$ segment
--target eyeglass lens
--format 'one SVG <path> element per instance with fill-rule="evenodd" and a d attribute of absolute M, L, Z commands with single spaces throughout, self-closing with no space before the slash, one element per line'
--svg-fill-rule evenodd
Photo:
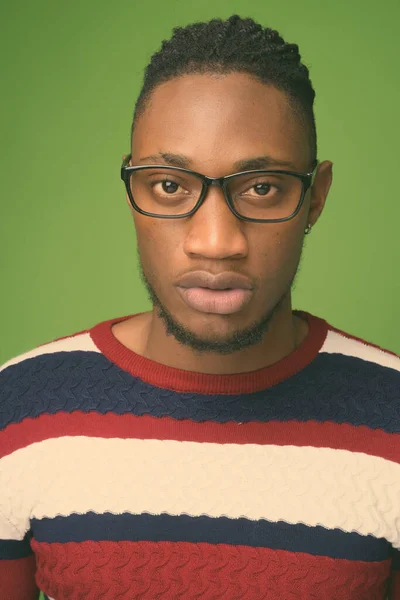
<path fill-rule="evenodd" d="M 257 219 L 280 219 L 290 216 L 296 209 L 302 194 L 302 181 L 294 176 L 281 173 L 245 173 L 226 180 L 226 192 L 237 213 L 245 217 Z M 197 176 L 177 170 L 156 168 L 131 171 L 130 178 L 130 188 L 133 199 L 139 208 L 146 212 L 158 215 L 173 216 L 179 216 L 188 213 L 194 208 L 200 197 L 203 189 L 203 181 Z"/>

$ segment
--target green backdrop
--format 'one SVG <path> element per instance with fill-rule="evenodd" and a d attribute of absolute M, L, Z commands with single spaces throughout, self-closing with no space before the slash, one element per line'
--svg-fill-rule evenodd
<path fill-rule="evenodd" d="M 41 343 L 88 327 L 101 320 L 145 310 L 150 306 L 137 274 L 134 229 L 119 176 L 121 156 L 129 150 L 129 130 L 132 111 L 146 62 L 175 25 L 238 13 L 278 29 L 287 40 L 298 43 L 317 93 L 316 113 L 320 160 L 329 159 L 334 162 L 334 181 L 324 213 L 308 240 L 294 294 L 294 307 L 309 310 L 341 328 L 400 354 L 399 316 L 400 292 L 399 266 L 400 226 L 399 169 L 400 89 L 399 74 L 400 38 L 398 34 L 400 7 L 398 0 L 387 0 L 383 3 L 357 0 L 328 2 L 310 0 L 277 2 L 238 0 L 165 1 L 73 0 L 66 2 L 21 0 L 1 6 L 1 55 L 4 60 L 1 79 L 1 175 L 0 258 L 1 262 L 0 363 Z"/>

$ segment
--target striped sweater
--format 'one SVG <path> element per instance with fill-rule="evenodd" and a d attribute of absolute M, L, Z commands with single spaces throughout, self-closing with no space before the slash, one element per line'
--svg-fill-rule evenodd
<path fill-rule="evenodd" d="M 254 372 L 229 375 L 202 374 L 170 368 L 140 356 L 123 346 L 114 336 L 110 327 L 127 316 L 104 321 L 88 329 L 43 345 L 4 364 L 0 376 L 0 600 L 36 600 L 40 589 L 48 598 L 59 600 L 181 599 L 186 600 L 287 600 L 291 599 L 346 600 L 400 599 L 400 357 L 337 329 L 306 311 L 293 311 L 309 322 L 309 334 L 299 347 L 279 362 Z"/>

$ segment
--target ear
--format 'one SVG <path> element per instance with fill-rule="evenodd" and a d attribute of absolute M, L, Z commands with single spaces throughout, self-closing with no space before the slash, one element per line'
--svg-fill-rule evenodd
<path fill-rule="evenodd" d="M 317 222 L 324 208 L 327 197 L 332 183 L 333 175 L 332 169 L 334 164 L 330 161 L 324 161 L 318 165 L 318 167 L 311 190 L 310 207 L 307 222 L 313 225 Z"/>

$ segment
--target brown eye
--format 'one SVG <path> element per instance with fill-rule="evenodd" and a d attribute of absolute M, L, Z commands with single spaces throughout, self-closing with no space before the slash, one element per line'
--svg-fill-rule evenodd
<path fill-rule="evenodd" d="M 179 186 L 177 183 L 169 180 L 164 180 L 162 183 L 162 190 L 168 194 L 170 193 L 174 193 L 178 190 Z"/>
<path fill-rule="evenodd" d="M 258 195 L 265 195 L 269 192 L 271 188 L 270 184 L 266 183 L 260 183 L 254 186 L 254 188 L 255 190 Z"/>

